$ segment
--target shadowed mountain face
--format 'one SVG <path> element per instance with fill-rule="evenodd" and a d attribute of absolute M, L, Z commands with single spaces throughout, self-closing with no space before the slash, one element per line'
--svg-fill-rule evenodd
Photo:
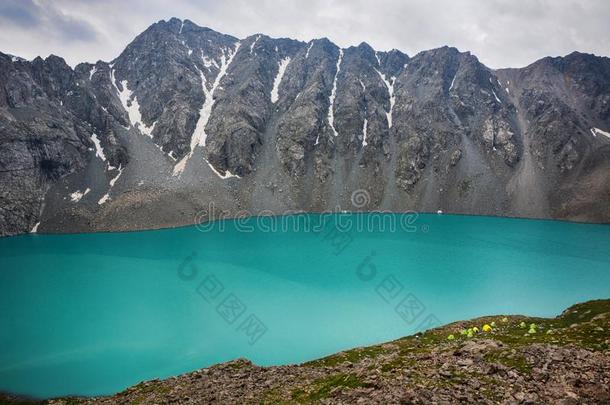
<path fill-rule="evenodd" d="M 80 64 L 73 70 L 58 56 L 29 61 L 0 53 L 0 234 L 7 235 L 37 231 L 56 232 L 141 229 L 189 224 L 226 211 L 227 216 L 246 209 L 253 214 L 294 210 L 413 210 L 610 222 L 610 59 L 575 53 L 562 58 L 545 58 L 523 69 L 490 70 L 474 56 L 448 47 L 422 52 L 410 58 L 399 51 L 377 52 L 365 43 L 342 50 L 324 37 L 307 43 L 258 35 L 240 39 L 176 19 L 156 23 L 141 34 L 112 63 Z M 369 194 L 354 206 L 352 192 L 362 189 Z"/>

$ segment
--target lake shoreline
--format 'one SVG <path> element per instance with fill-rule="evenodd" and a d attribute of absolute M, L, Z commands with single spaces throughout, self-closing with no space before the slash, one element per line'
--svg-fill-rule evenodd
<path fill-rule="evenodd" d="M 238 403 L 354 403 L 360 400 L 369 403 L 393 403 L 403 401 L 413 403 L 448 402 L 513 403 L 533 402 L 556 403 L 603 403 L 610 400 L 610 299 L 590 301 L 570 307 L 556 318 L 535 318 L 523 316 L 491 316 L 456 322 L 390 342 L 346 351 L 298 365 L 259 367 L 244 359 L 235 360 L 166 379 L 142 382 L 112 396 L 87 398 L 81 397 L 58 398 L 44 402 L 16 396 L 0 395 L 0 403 L 26 403 L 72 404 L 79 403 Z"/>
<path fill-rule="evenodd" d="M 527 314 L 540 317 L 553 317 L 572 303 L 610 297 L 609 227 L 549 221 L 429 214 L 342 214 L 314 215 L 305 213 L 288 217 L 263 217 L 221 221 L 181 229 L 150 232 L 35 236 L 0 240 L 0 294 L 10 311 L 0 311 L 0 330 L 7 332 L 0 358 L 0 390 L 41 398 L 108 395 L 152 378 L 166 378 L 243 357 L 262 367 L 298 364 L 349 349 L 390 341 L 451 322 L 493 314 Z"/>
<path fill-rule="evenodd" d="M 227 221 L 244 220 L 262 218 L 275 218 L 290 217 L 302 215 L 327 215 L 358 214 L 407 215 L 411 214 L 420 215 L 436 215 L 466 217 L 475 217 L 505 219 L 511 219 L 533 221 L 542 221 L 586 225 L 595 225 L 610 226 L 610 222 L 599 222 L 564 218 L 536 217 L 530 217 L 507 215 L 496 215 L 469 213 L 451 212 L 415 211 L 387 211 L 383 210 L 361 211 L 344 210 L 332 211 L 301 211 L 295 210 L 280 214 L 264 215 L 255 214 L 244 216 L 237 214 L 239 213 L 230 214 L 220 219 L 208 219 L 198 222 L 179 223 L 175 225 L 167 225 L 148 227 L 129 227 L 128 229 L 118 228 L 102 228 L 90 230 L 76 231 L 48 232 L 38 230 L 35 232 L 5 235 L 0 235 L 0 239 L 7 238 L 31 235 L 67 235 L 90 234 L 123 233 L 143 232 L 173 230 L 187 228 L 222 221 Z"/>

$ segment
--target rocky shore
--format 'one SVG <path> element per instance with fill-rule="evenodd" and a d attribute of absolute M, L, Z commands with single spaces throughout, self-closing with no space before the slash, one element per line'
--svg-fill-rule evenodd
<path fill-rule="evenodd" d="M 167 379 L 143 382 L 113 396 L 93 398 L 62 398 L 40 402 L 5 396 L 0 398 L 0 403 L 91 404 L 161 404 L 169 403 L 192 404 L 242 404 L 313 403 L 336 404 L 450 403 L 519 404 L 550 403 L 559 404 L 610 403 L 610 300 L 598 300 L 572 306 L 556 318 L 536 318 L 520 316 L 493 316 L 458 322 L 384 344 L 350 350 L 304 364 L 274 367 L 258 367 L 244 358 Z"/>

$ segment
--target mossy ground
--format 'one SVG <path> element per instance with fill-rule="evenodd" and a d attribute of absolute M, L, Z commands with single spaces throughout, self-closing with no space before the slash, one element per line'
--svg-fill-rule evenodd
<path fill-rule="evenodd" d="M 519 316 L 491 316 L 453 323 L 439 328 L 380 345 L 349 350 L 303 364 L 307 367 L 335 367 L 345 362 L 357 363 L 365 359 L 372 359 L 393 354 L 388 361 L 381 364 L 380 371 L 386 375 L 408 369 L 414 380 L 421 384 L 428 385 L 428 381 L 418 379 L 418 357 L 453 349 L 469 340 L 484 338 L 503 342 L 503 349 L 491 351 L 484 356 L 485 362 L 501 364 L 524 375 L 531 373 L 533 365 L 515 349 L 536 343 L 558 345 L 574 345 L 595 351 L 604 351 L 609 349 L 610 337 L 610 300 L 599 300 L 575 305 L 556 318 L 543 318 Z M 320 382 L 316 381 L 305 386 L 298 392 L 315 392 L 315 399 L 323 399 L 331 390 L 316 389 Z M 442 382 L 434 382 L 435 386 L 450 386 L 464 378 L 474 377 L 466 373 L 456 372 Z M 483 325 L 492 323 L 496 325 L 488 332 L 478 332 L 472 338 L 459 334 L 461 330 L 476 327 L 482 331 Z M 493 393 L 499 381 L 479 375 L 484 384 L 487 378 L 488 387 L 482 386 L 480 391 L 489 393 L 489 398 L 493 400 Z M 536 333 L 530 333 L 530 324 L 535 324 Z M 305 397 L 298 396 L 294 398 L 298 402 Z M 453 335 L 455 340 L 449 340 L 448 335 Z M 351 388 L 349 383 L 343 387 Z M 362 385 L 353 384 L 354 388 Z"/>
<path fill-rule="evenodd" d="M 460 322 L 448 325 L 442 328 L 430 331 L 424 334 L 422 341 L 435 344 L 447 339 L 448 334 L 454 334 L 457 341 L 469 339 L 459 333 L 461 329 L 476 326 L 481 329 L 483 325 L 495 322 L 496 326 L 491 332 L 480 332 L 476 336 L 494 339 L 510 346 L 528 345 L 534 343 L 543 343 L 559 345 L 571 344 L 592 350 L 603 351 L 609 349 L 610 327 L 610 300 L 598 300 L 572 306 L 556 318 L 542 318 L 515 316 L 507 317 L 503 316 L 485 317 L 466 322 Z M 531 324 L 536 325 L 534 333 L 529 333 Z"/>
<path fill-rule="evenodd" d="M 361 387 L 366 387 L 371 386 L 364 382 L 358 377 L 354 375 L 341 373 L 322 378 L 316 380 L 306 388 L 308 390 L 300 389 L 294 390 L 290 397 L 298 403 L 308 403 L 318 401 L 329 396 L 328 395 L 335 389 L 344 388 L 351 389 Z"/>
<path fill-rule="evenodd" d="M 331 367 L 347 361 L 353 363 L 358 362 L 365 358 L 374 358 L 382 354 L 388 353 L 390 350 L 380 345 L 354 349 L 329 356 L 303 364 L 306 366 L 315 367 Z"/>

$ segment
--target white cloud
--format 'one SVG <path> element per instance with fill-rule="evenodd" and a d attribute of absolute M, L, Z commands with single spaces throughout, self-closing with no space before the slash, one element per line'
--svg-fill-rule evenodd
<path fill-rule="evenodd" d="M 0 50 L 29 58 L 54 53 L 64 57 L 72 65 L 82 61 L 109 60 L 117 56 L 134 37 L 155 21 L 172 17 L 187 18 L 198 24 L 239 37 L 262 33 L 275 37 L 289 37 L 306 41 L 324 36 L 344 47 L 365 41 L 381 51 L 396 48 L 412 55 L 420 51 L 445 45 L 457 46 L 462 51 L 469 50 L 490 67 L 524 66 L 544 56 L 564 55 L 575 50 L 603 55 L 610 55 L 610 3 L 606 0 L 534 0 L 522 1 L 500 0 L 379 0 L 375 2 L 360 0 L 286 0 L 282 1 L 260 0 L 171 0 L 95 1 L 57 0 L 53 2 L 2 0 L 14 8 L 0 6 L 0 21 L 4 27 L 0 33 Z M 54 24 L 36 17 L 36 13 L 55 16 Z M 25 15 L 21 24 L 13 23 Z M 71 41 L 66 35 L 76 36 Z"/>

